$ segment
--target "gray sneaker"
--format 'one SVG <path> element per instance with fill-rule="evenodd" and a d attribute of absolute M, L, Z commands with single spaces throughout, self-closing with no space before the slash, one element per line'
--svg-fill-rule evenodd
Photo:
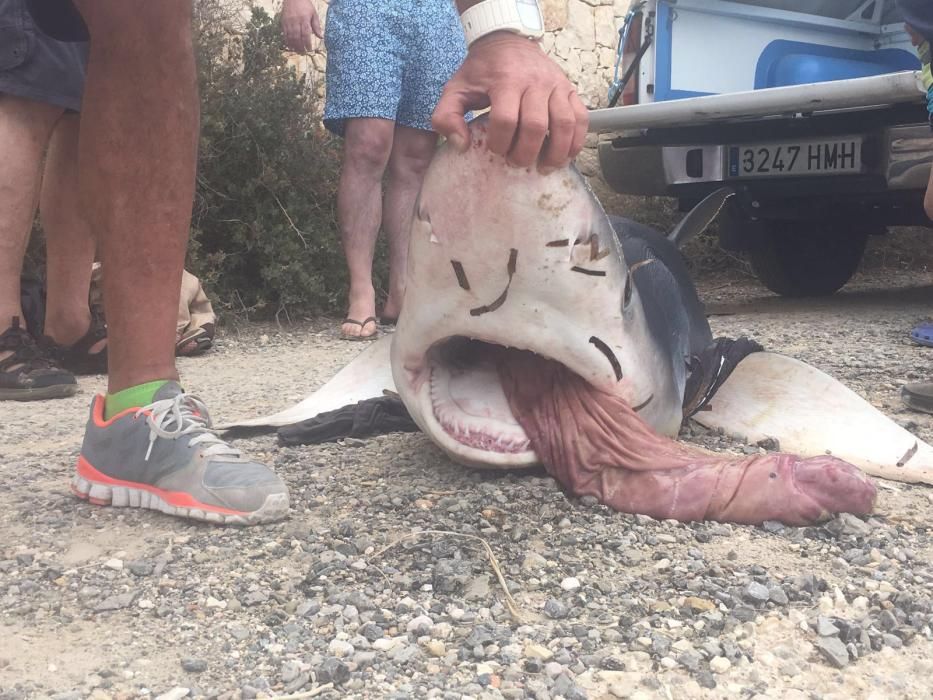
<path fill-rule="evenodd" d="M 197 398 L 184 392 L 176 382 L 169 382 L 156 393 L 152 404 L 120 413 L 108 421 L 104 420 L 105 398 L 100 394 L 93 400 L 84 440 L 72 486 L 73 493 L 94 504 L 153 509 L 171 515 L 216 523 L 250 525 L 277 520 L 286 516 L 289 506 L 288 490 L 282 480 L 266 466 L 248 460 L 236 449 L 215 435 L 206 406 Z"/>

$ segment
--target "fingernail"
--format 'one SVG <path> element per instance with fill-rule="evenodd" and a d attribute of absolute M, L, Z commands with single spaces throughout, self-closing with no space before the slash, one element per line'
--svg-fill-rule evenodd
<path fill-rule="evenodd" d="M 460 133 L 454 132 L 448 137 L 448 141 L 455 150 L 462 153 L 465 149 L 466 144 Z"/>

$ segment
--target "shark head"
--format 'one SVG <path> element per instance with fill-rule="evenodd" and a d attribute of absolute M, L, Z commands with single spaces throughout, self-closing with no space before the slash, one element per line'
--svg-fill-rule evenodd
<path fill-rule="evenodd" d="M 578 171 L 570 166 L 544 175 L 535 169 L 516 169 L 486 148 L 486 124 L 473 122 L 471 147 L 463 154 L 441 146 L 428 169 L 414 215 L 411 232 L 405 300 L 392 346 L 392 372 L 397 390 L 419 427 L 454 460 L 473 467 L 514 468 L 536 465 L 538 458 L 510 409 L 496 367 L 507 352 L 559 362 L 598 390 L 620 396 L 660 433 L 675 434 L 682 418 L 680 399 L 648 329 L 640 296 L 610 220 Z"/>

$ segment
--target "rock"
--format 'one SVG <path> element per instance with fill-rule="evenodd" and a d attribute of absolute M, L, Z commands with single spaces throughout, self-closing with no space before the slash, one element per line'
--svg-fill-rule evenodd
<path fill-rule="evenodd" d="M 350 671 L 348 666 L 337 658 L 329 657 L 316 669 L 316 678 L 319 684 L 333 683 L 339 685 L 347 681 L 350 677 Z"/>
<path fill-rule="evenodd" d="M 726 672 L 731 668 L 732 664 L 730 660 L 722 656 L 717 656 L 710 660 L 710 668 L 714 673 L 721 674 Z"/>
<path fill-rule="evenodd" d="M 559 663 L 551 661 L 545 664 L 544 668 L 544 672 L 551 678 L 555 678 L 564 672 L 564 667 Z"/>
<path fill-rule="evenodd" d="M 410 633 L 420 636 L 430 634 L 432 628 L 434 624 L 432 618 L 422 615 L 411 619 L 406 626 L 406 630 Z"/>
<path fill-rule="evenodd" d="M 134 591 L 109 597 L 100 602 L 95 608 L 95 612 L 108 612 L 123 609 L 131 606 L 139 592 Z"/>
<path fill-rule="evenodd" d="M 757 582 L 751 582 L 746 588 L 743 594 L 745 599 L 750 602 L 757 604 L 762 604 L 767 602 L 770 598 L 770 592 L 767 586 Z"/>
<path fill-rule="evenodd" d="M 190 691 L 189 688 L 177 687 L 155 697 L 155 700 L 179 700 L 188 696 Z"/>
<path fill-rule="evenodd" d="M 815 642 L 815 646 L 826 659 L 836 668 L 840 669 L 849 664 L 849 655 L 844 643 L 836 637 L 822 637 Z"/>
<path fill-rule="evenodd" d="M 547 560 L 540 555 L 534 552 L 530 552 L 526 554 L 521 566 L 524 571 L 535 571 L 547 568 Z"/>
<path fill-rule="evenodd" d="M 115 558 L 111 558 L 104 562 L 103 567 L 116 571 L 122 571 L 124 567 L 124 562 L 120 559 Z"/>
<path fill-rule="evenodd" d="M 328 644 L 328 652 L 334 657 L 339 659 L 351 656 L 355 652 L 353 645 L 346 641 L 335 639 Z"/>
<path fill-rule="evenodd" d="M 537 658 L 546 661 L 552 658 L 553 654 L 548 648 L 542 645 L 533 643 L 528 643 L 524 648 L 524 656 L 528 658 Z"/>
<path fill-rule="evenodd" d="M 183 657 L 181 661 L 181 665 L 184 671 L 191 673 L 201 673 L 207 670 L 207 663 L 205 660 L 193 657 Z"/>
<path fill-rule="evenodd" d="M 427 650 L 430 655 L 436 657 L 444 657 L 446 654 L 446 647 L 443 641 L 437 640 L 430 640 L 426 645 Z"/>
<path fill-rule="evenodd" d="M 550 619 L 563 619 L 567 617 L 569 613 L 568 607 L 560 601 L 552 598 L 547 601 L 544 608 L 544 612 Z"/>
<path fill-rule="evenodd" d="M 716 605 L 713 601 L 706 599 L 692 596 L 685 598 L 684 605 L 686 607 L 699 612 L 711 611 L 716 609 Z"/>
<path fill-rule="evenodd" d="M 789 603 L 789 599 L 782 586 L 774 586 L 769 589 L 769 597 L 770 601 L 778 605 L 786 605 Z"/>
<path fill-rule="evenodd" d="M 840 630 L 831 620 L 823 616 L 817 617 L 816 630 L 817 634 L 823 637 L 835 636 L 839 634 Z"/>
<path fill-rule="evenodd" d="M 581 583 L 578 578 L 572 577 L 567 578 L 563 579 L 560 585 L 563 590 L 568 592 L 577 590 L 581 587 Z"/>

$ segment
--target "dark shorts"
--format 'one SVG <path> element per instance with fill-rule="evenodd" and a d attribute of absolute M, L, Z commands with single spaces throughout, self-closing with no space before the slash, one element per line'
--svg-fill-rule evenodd
<path fill-rule="evenodd" d="M 43 102 L 74 111 L 80 110 L 84 86 L 87 54 L 87 44 L 82 42 L 63 42 L 50 38 L 36 25 L 25 0 L 0 0 L 0 93 Z"/>

